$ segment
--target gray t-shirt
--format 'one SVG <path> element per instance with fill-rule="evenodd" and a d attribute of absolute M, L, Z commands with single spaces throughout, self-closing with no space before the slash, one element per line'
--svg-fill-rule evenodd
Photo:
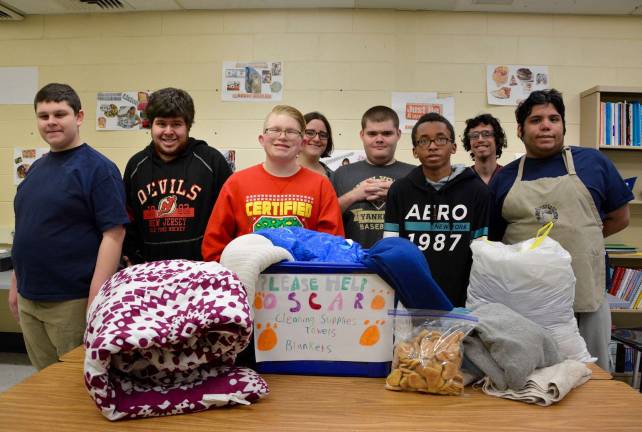
<path fill-rule="evenodd" d="M 360 243 L 363 247 L 368 248 L 382 238 L 385 209 L 385 200 L 375 202 L 365 201 L 354 202 L 343 214 L 343 221 L 346 237 Z M 363 181 L 370 178 L 393 180 L 406 176 L 415 166 L 397 161 L 392 164 L 384 166 L 374 166 L 365 161 L 360 161 L 348 165 L 339 167 L 334 173 L 333 184 L 338 197 L 350 191 Z"/>

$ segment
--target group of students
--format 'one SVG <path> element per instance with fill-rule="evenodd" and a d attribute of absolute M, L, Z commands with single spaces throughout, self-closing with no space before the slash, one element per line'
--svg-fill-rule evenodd
<path fill-rule="evenodd" d="M 423 253 L 435 279 L 455 306 L 464 306 L 472 258 L 470 242 L 484 236 L 512 244 L 533 237 L 539 227 L 552 219 L 556 225 L 552 235 L 571 253 L 577 280 L 575 310 L 590 352 L 606 366 L 611 317 L 604 299 L 605 283 L 603 238 L 628 226 L 628 201 L 634 198 L 611 162 L 595 150 L 564 146 L 565 110 L 561 94 L 555 90 L 535 91 L 515 110 L 519 134 L 527 154 L 503 168 L 496 163 L 507 143 L 498 120 L 487 113 L 468 120 L 461 141 L 475 162 L 472 167 L 450 162 L 457 149 L 454 126 L 437 112 L 423 115 L 411 129 L 412 153 L 419 162 L 418 167 L 395 160 L 395 150 L 401 134 L 398 115 L 389 107 L 375 106 L 363 113 L 360 135 L 367 159 L 331 170 L 319 160 L 333 150 L 330 122 L 320 113 L 303 114 L 288 105 L 276 105 L 265 119 L 258 141 L 266 154 L 264 162 L 232 174 L 222 154 L 202 141 L 189 136 L 195 113 L 192 98 L 183 90 L 167 87 L 151 94 L 145 113 L 151 124 L 151 143 L 129 160 L 122 180 L 115 164 L 80 140 L 79 129 L 84 117 L 77 93 L 66 84 L 48 84 L 37 93 L 34 102 L 39 132 L 52 150 L 32 166 L 15 197 L 15 234 L 12 255 L 15 270 L 9 297 L 10 310 L 20 322 L 30 360 L 40 370 L 82 342 L 86 311 L 102 284 L 116 271 L 121 255 L 125 265 L 166 259 L 219 260 L 225 245 L 238 236 L 267 228 L 302 227 L 349 238 L 368 248 L 383 237 L 400 236 L 414 243 Z"/>

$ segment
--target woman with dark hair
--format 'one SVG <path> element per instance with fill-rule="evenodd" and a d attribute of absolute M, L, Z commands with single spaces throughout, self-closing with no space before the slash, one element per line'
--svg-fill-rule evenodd
<path fill-rule="evenodd" d="M 304 115 L 306 123 L 303 139 L 303 148 L 299 156 L 298 161 L 300 165 L 313 171 L 326 176 L 331 179 L 333 174 L 332 170 L 320 160 L 320 158 L 330 156 L 333 148 L 332 134 L 330 125 L 326 117 L 322 114 L 318 112 L 311 112 Z"/>
<path fill-rule="evenodd" d="M 466 127 L 463 134 L 463 145 L 465 150 L 468 151 L 475 164 L 470 167 L 487 185 L 493 177 L 502 167 L 496 162 L 501 156 L 503 150 L 507 145 L 506 136 L 498 120 L 490 114 L 481 114 L 466 121 Z"/>

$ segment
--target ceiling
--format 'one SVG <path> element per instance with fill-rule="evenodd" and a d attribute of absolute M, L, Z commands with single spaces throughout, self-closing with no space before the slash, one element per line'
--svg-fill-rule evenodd
<path fill-rule="evenodd" d="M 288 9 L 321 8 L 372 9 L 383 8 L 402 10 L 431 10 L 435 11 L 468 12 L 526 13 L 596 15 L 642 15 L 642 0 L 0 0 L 0 20 L 19 20 L 28 15 L 131 12 L 142 11 L 195 10 L 252 9 Z"/>

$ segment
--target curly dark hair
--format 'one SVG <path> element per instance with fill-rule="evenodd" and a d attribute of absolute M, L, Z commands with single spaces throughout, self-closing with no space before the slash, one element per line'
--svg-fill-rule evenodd
<path fill-rule="evenodd" d="M 469 152 L 472 160 L 475 160 L 474 154 L 471 151 L 471 146 L 469 136 L 468 136 L 470 129 L 474 128 L 480 125 L 490 125 L 493 129 L 496 147 L 496 156 L 498 160 L 502 156 L 503 149 L 507 147 L 507 142 L 505 133 L 498 120 L 490 114 L 485 113 L 470 119 L 466 120 L 466 125 L 462 139 L 464 149 Z"/>
<path fill-rule="evenodd" d="M 330 156 L 333 150 L 332 130 L 329 122 L 326 117 L 322 114 L 315 111 L 305 114 L 304 117 L 306 125 L 312 120 L 319 120 L 323 122 L 326 128 L 328 135 L 328 139 L 326 148 L 324 152 L 319 156 L 322 158 Z"/>
<path fill-rule="evenodd" d="M 184 90 L 173 88 L 164 88 L 153 92 L 150 96 L 148 103 L 145 109 L 145 115 L 152 124 L 156 117 L 181 117 L 185 122 L 189 131 L 193 123 L 195 114 L 194 104 L 190 95 Z"/>

